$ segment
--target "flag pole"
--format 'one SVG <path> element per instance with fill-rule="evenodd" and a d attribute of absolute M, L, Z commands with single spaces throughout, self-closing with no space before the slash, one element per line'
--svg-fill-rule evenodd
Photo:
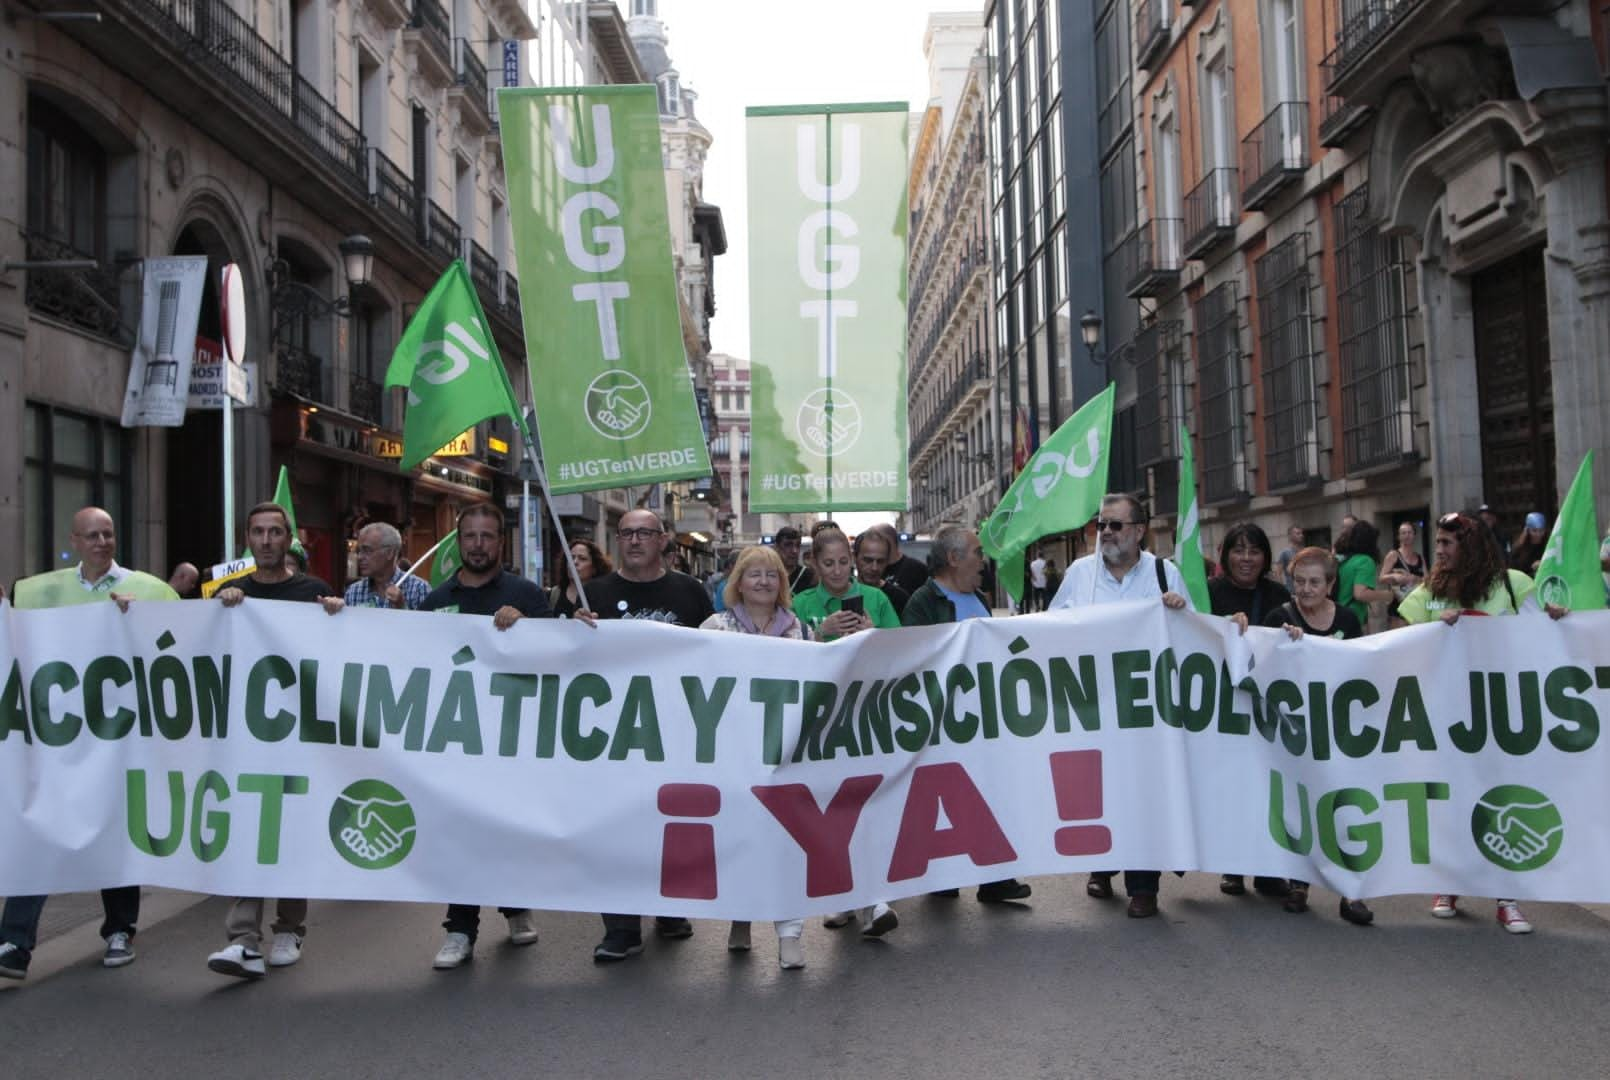
<path fill-rule="evenodd" d="M 430 559 L 448 538 L 444 536 L 428 549 L 407 571 L 407 575 L 415 575 L 419 568 L 429 559 Z"/>
<path fill-rule="evenodd" d="M 524 459 L 534 474 L 563 552 L 564 559 L 576 588 L 578 605 L 580 609 L 588 610 L 588 604 L 583 583 L 579 575 L 563 525 L 559 517 L 547 484 L 545 472 L 537 455 L 537 451 L 531 428 L 524 415 L 515 417 L 522 436 L 522 451 Z M 523 514 L 522 527 L 527 519 Z"/>

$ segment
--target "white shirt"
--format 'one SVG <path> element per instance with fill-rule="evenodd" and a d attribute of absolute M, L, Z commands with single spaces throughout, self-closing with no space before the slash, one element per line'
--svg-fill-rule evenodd
<path fill-rule="evenodd" d="M 113 560 L 105 573 L 93 583 L 86 578 L 82 561 L 76 566 L 78 583 L 87 592 L 111 591 L 129 573 Z"/>
<path fill-rule="evenodd" d="M 1120 580 L 1112 575 L 1099 553 L 1081 557 L 1072 563 L 1048 609 L 1052 611 L 1099 604 L 1161 597 L 1155 564 L 1157 560 L 1153 553 L 1142 550 L 1136 565 Z M 1172 562 L 1163 559 L 1163 564 L 1168 590 L 1182 596 L 1188 595 L 1181 573 Z"/>
<path fill-rule="evenodd" d="M 1036 588 L 1045 588 L 1047 584 L 1046 573 L 1046 562 L 1044 558 L 1037 557 L 1029 565 L 1031 584 Z"/>

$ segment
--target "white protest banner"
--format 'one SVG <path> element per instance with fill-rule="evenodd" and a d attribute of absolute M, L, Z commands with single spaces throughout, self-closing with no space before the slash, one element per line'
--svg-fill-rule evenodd
<path fill-rule="evenodd" d="M 1610 614 L 1577 612 L 1558 624 L 1537 613 L 1423 626 L 1349 644 L 1250 631 L 1251 673 L 1231 682 L 1228 621 L 1146 604 L 862 634 L 828 646 L 632 623 L 523 622 L 500 634 L 487 618 L 361 609 L 328 616 L 316 606 L 249 600 L 235 609 L 199 602 L 0 612 L 0 893 L 47 893 L 138 882 L 225 894 L 480 902 L 562 909 L 765 919 L 833 910 L 997 878 L 1129 867 L 1267 874 L 1317 880 L 1348 896 L 1433 892 L 1581 901 L 1610 899 L 1610 800 L 1599 718 L 1610 703 Z"/>
<path fill-rule="evenodd" d="M 182 426 L 187 403 L 189 379 L 207 267 L 205 255 L 144 259 L 142 266 L 142 306 L 138 335 L 132 356 L 121 421 L 122 426 Z"/>

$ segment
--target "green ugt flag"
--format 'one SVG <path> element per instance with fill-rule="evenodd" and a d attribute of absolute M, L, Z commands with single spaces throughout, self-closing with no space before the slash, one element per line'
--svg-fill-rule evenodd
<path fill-rule="evenodd" d="M 1547 543 L 1538 569 L 1533 597 L 1540 606 L 1553 603 L 1572 610 L 1597 610 L 1606 606 L 1599 556 L 1599 535 L 1593 491 L 1593 453 L 1591 449 L 1585 456 L 1567 494 Z"/>
<path fill-rule="evenodd" d="M 983 549 L 997 562 L 1003 583 L 1015 600 L 1023 595 L 1023 551 L 1041 537 L 1083 527 L 1100 509 L 1108 478 L 1115 387 L 1110 383 L 1102 393 L 1090 400 L 1056 430 L 1027 463 L 992 515 L 979 530 Z"/>
<path fill-rule="evenodd" d="M 443 539 L 437 549 L 429 576 L 429 582 L 433 589 L 443 584 L 461 567 L 462 563 L 456 528 Z"/>
<path fill-rule="evenodd" d="M 486 318 L 462 260 L 454 260 L 427 295 L 400 339 L 386 373 L 385 388 L 404 387 L 408 390 L 404 427 L 404 447 L 399 467 L 407 471 L 477 423 L 504 414 L 520 422 L 520 415 Z"/>
<path fill-rule="evenodd" d="M 1179 428 L 1181 453 L 1178 495 L 1179 519 L 1175 560 L 1182 574 L 1193 608 L 1200 613 L 1210 613 L 1211 606 L 1201 545 L 1198 504 L 1194 476 L 1194 457 L 1189 432 L 1183 424 Z"/>

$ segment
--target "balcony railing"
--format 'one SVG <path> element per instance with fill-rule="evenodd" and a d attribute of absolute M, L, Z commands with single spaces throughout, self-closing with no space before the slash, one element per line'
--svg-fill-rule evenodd
<path fill-rule="evenodd" d="M 1250 212 L 1261 208 L 1282 188 L 1302 175 L 1308 164 L 1308 110 L 1306 102 L 1283 102 L 1275 107 L 1242 142 L 1241 153 L 1242 204 Z"/>
<path fill-rule="evenodd" d="M 431 252 L 439 257 L 444 264 L 461 257 L 461 235 L 459 226 L 450 214 L 432 200 L 425 203 L 426 245 Z"/>
<path fill-rule="evenodd" d="M 1233 237 L 1239 221 L 1239 201 L 1238 169 L 1230 168 L 1216 168 L 1210 170 L 1185 198 L 1184 207 L 1185 216 L 1183 253 L 1186 258 L 1201 258 L 1222 242 Z"/>
<path fill-rule="evenodd" d="M 466 245 L 467 263 L 471 278 L 480 293 L 483 304 L 488 307 L 495 307 L 499 305 L 498 287 L 498 264 L 494 257 L 477 243 L 471 239 Z"/>
<path fill-rule="evenodd" d="M 520 322 L 522 309 L 519 295 L 518 280 L 514 275 L 503 272 L 503 306 L 517 324 Z"/>
<path fill-rule="evenodd" d="M 349 381 L 348 411 L 353 415 L 379 425 L 383 418 L 383 392 L 381 384 L 363 375 L 350 374 Z"/>
<path fill-rule="evenodd" d="M 456 76 L 456 69 L 454 65 L 450 18 L 446 9 L 436 0 L 413 0 L 413 12 L 409 24 L 411 29 L 418 32 L 430 59 L 434 60 L 436 69 L 450 81 Z"/>
<path fill-rule="evenodd" d="M 370 148 L 370 195 L 373 202 L 393 215 L 400 224 L 417 231 L 418 213 L 417 195 L 414 183 L 408 175 L 377 148 Z"/>
<path fill-rule="evenodd" d="M 1138 0 L 1135 6 L 1135 67 L 1149 71 L 1149 66 L 1163 50 L 1170 38 L 1170 26 L 1168 16 L 1168 0 Z"/>
<path fill-rule="evenodd" d="M 1182 247 L 1183 220 L 1178 218 L 1156 218 L 1141 224 L 1124 242 L 1120 254 L 1125 270 L 1125 289 L 1128 296 L 1133 298 L 1161 296 L 1177 286 L 1183 264 Z"/>
<path fill-rule="evenodd" d="M 346 175 L 354 183 L 367 189 L 367 156 L 364 136 L 327 100 L 296 73 L 290 61 L 279 53 L 223 0 L 132 0 L 131 7 L 147 24 L 182 49 L 196 69 L 221 74 L 291 121 L 299 138 Z"/>
<path fill-rule="evenodd" d="M 1327 91 L 1323 99 L 1319 129 L 1319 138 L 1322 145 L 1329 147 L 1341 146 L 1350 134 L 1358 128 L 1372 111 L 1367 107 L 1349 104 L 1340 96 Z M 1321 61 L 1322 85 L 1329 87 L 1334 80 L 1341 48 L 1340 45 Z"/>
<path fill-rule="evenodd" d="M 463 38 L 455 38 L 452 43 L 456 85 L 463 88 L 463 99 L 468 108 L 486 130 L 491 128 L 492 114 L 489 102 L 487 73 L 483 62 L 479 59 L 471 42 Z"/>
<path fill-rule="evenodd" d="M 1332 54 L 1336 64 L 1327 75 L 1327 83 L 1344 74 L 1392 29 L 1398 23 L 1419 6 L 1422 0 L 1340 0 L 1336 49 Z"/>
<path fill-rule="evenodd" d="M 133 336 L 121 318 L 119 281 L 115 273 L 102 267 L 88 270 L 31 269 L 27 271 L 25 297 L 26 306 L 34 312 L 61 320 L 91 333 L 125 343 Z M 24 230 L 22 234 L 26 259 L 44 261 L 94 258 L 44 234 Z"/>
<path fill-rule="evenodd" d="M 305 400 L 329 404 L 329 395 L 326 383 L 326 364 L 324 359 L 302 348 L 286 343 L 279 343 L 275 345 L 276 367 L 274 386 L 276 390 L 295 395 Z"/>

